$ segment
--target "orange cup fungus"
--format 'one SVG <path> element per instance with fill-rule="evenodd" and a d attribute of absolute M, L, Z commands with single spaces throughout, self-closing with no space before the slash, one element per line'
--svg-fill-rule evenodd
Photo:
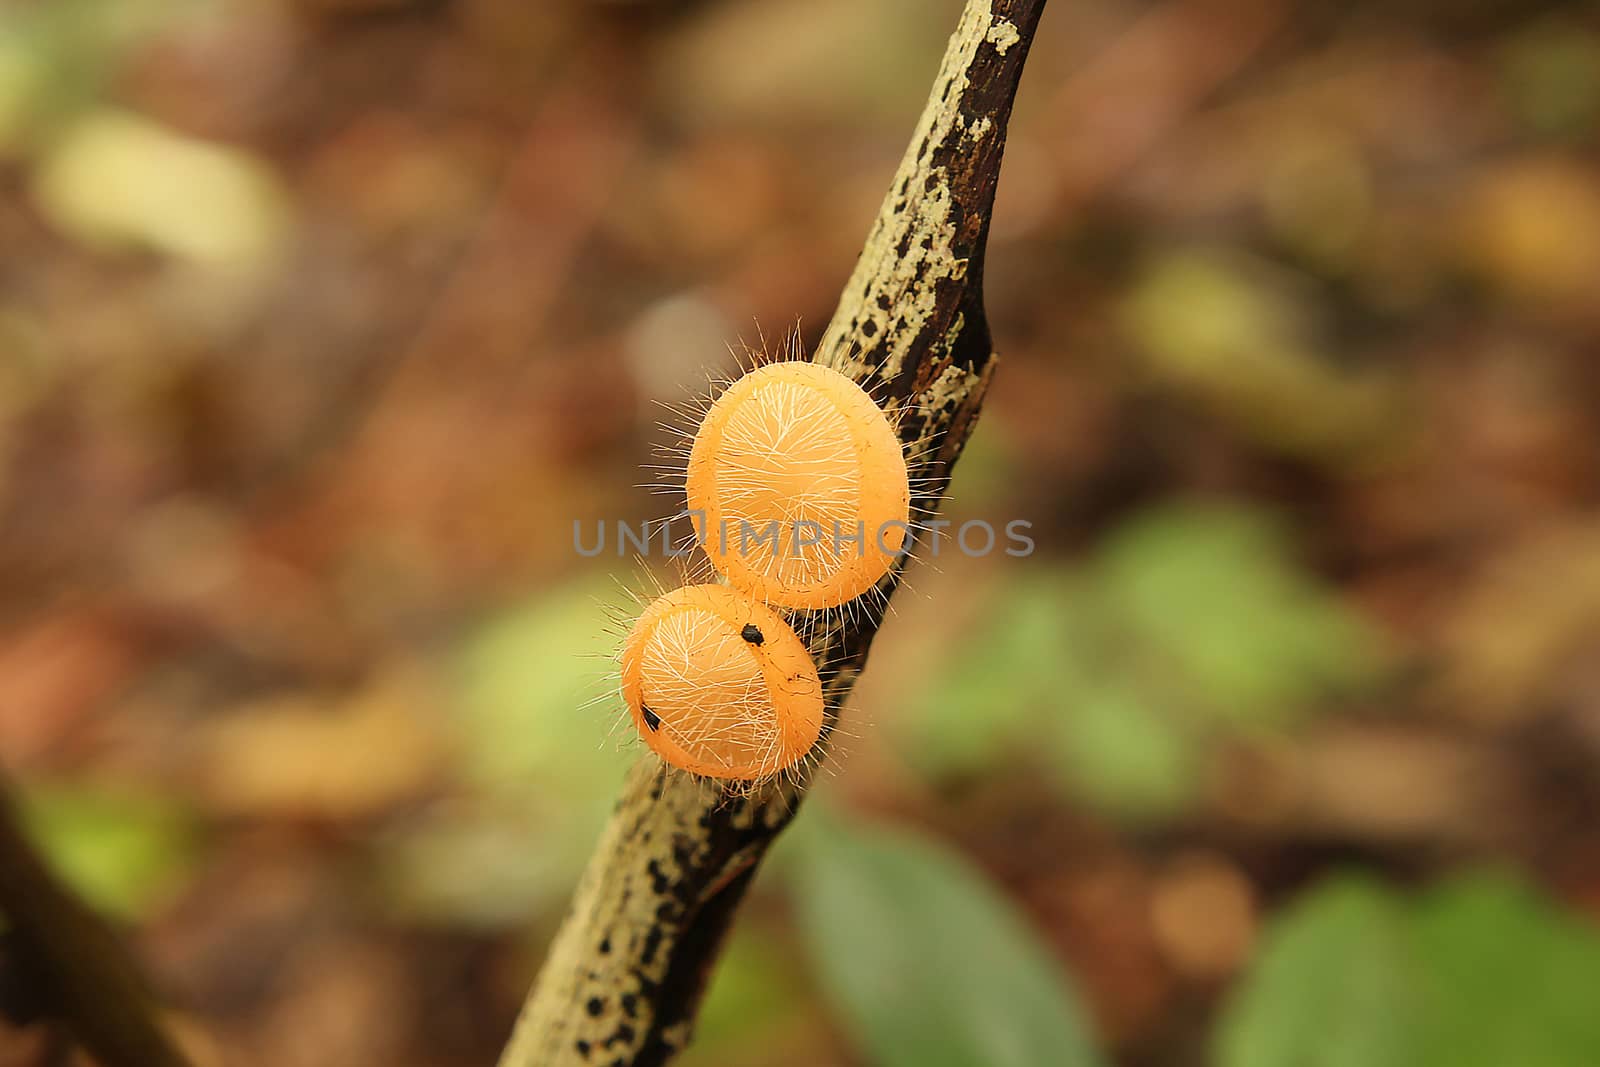
<path fill-rule="evenodd" d="M 744 594 L 720 585 L 689 585 L 664 594 L 645 609 L 625 641 L 621 657 L 622 693 L 641 737 L 665 761 L 688 772 L 715 778 L 753 781 L 767 778 L 798 764 L 818 741 L 823 725 L 823 694 L 818 672 L 804 645 L 783 618 Z"/>
<path fill-rule="evenodd" d="M 840 606 L 863 594 L 890 570 L 909 533 L 910 483 L 902 447 L 886 415 L 861 387 L 840 372 L 814 363 L 793 361 L 766 364 L 737 379 L 711 406 L 693 441 L 686 472 L 687 499 L 699 542 L 727 582 L 761 602 L 785 608 L 813 610 Z"/>

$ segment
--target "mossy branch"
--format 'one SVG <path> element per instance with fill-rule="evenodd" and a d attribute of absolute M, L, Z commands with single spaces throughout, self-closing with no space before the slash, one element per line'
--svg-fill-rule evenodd
<path fill-rule="evenodd" d="M 938 510 L 951 471 L 978 414 L 995 363 L 982 300 L 983 258 L 1011 105 L 1045 0 L 970 0 L 951 40 L 922 118 L 814 358 L 853 377 L 903 413 L 897 424 L 919 491 L 912 505 L 926 515 Z M 634 767 L 500 1061 L 500 1067 L 640 1067 L 665 1063 L 685 1047 L 711 966 L 738 904 L 768 846 L 795 814 L 809 780 L 783 781 L 750 795 L 675 771 L 648 754 Z M 828 683 L 830 707 L 838 707 L 855 682 L 882 617 L 881 608 L 864 612 L 813 639 L 810 648 Z M 883 580 L 886 595 L 898 583 L 898 570 Z"/>

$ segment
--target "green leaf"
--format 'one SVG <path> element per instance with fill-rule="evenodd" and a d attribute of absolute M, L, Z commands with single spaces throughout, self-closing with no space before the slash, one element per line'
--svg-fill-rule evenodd
<path fill-rule="evenodd" d="M 1296 564 L 1281 533 L 1266 516 L 1249 508 L 1193 504 L 1152 509 L 1117 530 L 1093 559 L 1075 571 L 1032 560 L 1019 565 L 955 645 L 937 654 L 925 691 L 908 697 L 906 713 L 894 716 L 910 763 L 934 778 L 1022 764 L 1057 770 L 1069 794 L 1120 816 L 1156 818 L 1182 807 L 1194 791 L 1210 745 L 1235 732 L 1279 729 L 1324 705 L 1330 696 L 1377 681 L 1387 660 L 1377 631 Z"/>
<path fill-rule="evenodd" d="M 179 885 L 194 859 L 195 841 L 189 820 L 173 805 L 157 797 L 110 792 L 78 786 L 28 784 L 19 799 L 20 814 L 27 830 L 61 878 L 96 909 L 124 918 L 137 918 L 156 906 Z"/>
<path fill-rule="evenodd" d="M 1277 925 L 1219 1030 L 1219 1067 L 1590 1067 L 1600 1062 L 1600 1015 L 1593 1008 L 1600 986 L 1600 932 L 1565 915 L 1523 885 L 1503 875 L 1479 874 L 1459 878 L 1404 908 L 1395 896 L 1367 882 L 1342 881 L 1317 889 Z"/>
<path fill-rule="evenodd" d="M 464 715 L 461 724 L 470 774 L 485 785 L 515 788 L 539 783 L 587 798 L 609 796 L 629 759 L 620 751 L 627 734 L 610 734 L 622 715 L 614 656 L 620 638 L 606 635 L 607 604 L 622 612 L 615 589 L 599 577 L 550 591 L 494 620 L 474 636 L 459 661 Z"/>
<path fill-rule="evenodd" d="M 1600 932 L 1562 914 L 1526 887 L 1504 876 L 1481 875 L 1460 879 L 1423 899 L 1417 918 L 1417 938 L 1428 967 L 1429 989 L 1436 1007 L 1425 1063 L 1448 1067 L 1591 1067 L 1600 1062 L 1600 1015 L 1594 1000 L 1600 993 Z"/>
<path fill-rule="evenodd" d="M 909 712 L 898 717 L 908 758 L 926 774 L 941 775 L 972 773 L 993 766 L 1007 749 L 1026 740 L 1029 730 L 1038 730 L 1041 711 L 1060 717 L 1067 702 L 1065 692 L 1081 685 L 1071 607 L 1075 600 L 1069 578 L 1057 571 L 1034 565 L 1020 568 L 1016 580 L 995 589 L 981 623 L 972 629 L 959 648 L 942 657 L 924 692 L 909 700 Z"/>
<path fill-rule="evenodd" d="M 758 925 L 742 921 L 731 934 L 730 942 L 719 957 L 695 1024 L 694 1040 L 678 1062 L 684 1067 L 723 1067 L 732 1060 L 738 1062 L 738 1051 L 760 1043 L 794 1013 L 803 996 L 785 951 L 788 947 Z"/>
<path fill-rule="evenodd" d="M 564 901 L 588 858 L 631 758 L 632 726 L 624 726 L 613 655 L 621 637 L 606 635 L 607 615 L 620 619 L 630 607 L 616 587 L 597 575 L 550 591 L 503 614 L 471 636 L 455 662 L 460 714 L 454 721 L 465 774 L 473 788 L 471 794 L 433 806 L 380 843 L 380 869 L 391 904 L 412 917 L 493 927 L 523 923 Z"/>
<path fill-rule="evenodd" d="M 1379 667 L 1378 638 L 1360 619 L 1295 566 L 1277 529 L 1257 513 L 1237 508 L 1191 505 L 1151 511 L 1125 526 L 1103 552 L 1095 571 L 1108 609 L 1129 628 L 1129 635 L 1215 715 L 1247 727 L 1279 724 L 1329 689 L 1354 685 L 1374 677 Z"/>
<path fill-rule="evenodd" d="M 1061 716 L 1052 735 L 1059 762 L 1068 781 L 1104 807 L 1125 816 L 1152 816 L 1179 811 L 1189 797 L 1197 775 L 1198 746 L 1183 722 L 1143 699 L 1136 687 L 1113 683 L 1090 687 L 1073 696 L 1070 710 Z"/>
<path fill-rule="evenodd" d="M 1535 21 L 1513 38 L 1502 61 L 1502 87 L 1518 119 L 1537 133 L 1579 141 L 1591 135 L 1600 116 L 1600 36 L 1576 22 L 1554 18 Z"/>
<path fill-rule="evenodd" d="M 1271 449 L 1339 466 L 1383 444 L 1398 423 L 1396 387 L 1386 374 L 1343 366 L 1323 349 L 1325 299 L 1297 275 L 1263 259 L 1229 248 L 1168 248 L 1155 256 L 1124 298 L 1118 318 L 1150 382 L 1220 416 Z"/>
<path fill-rule="evenodd" d="M 1416 964 L 1401 903 L 1388 891 L 1367 880 L 1341 878 L 1316 889 L 1279 920 L 1219 1028 L 1215 1060 L 1218 1067 L 1419 1067 L 1419 1018 L 1423 1007 Z"/>
<path fill-rule="evenodd" d="M 146 40 L 172 28 L 227 17 L 227 5 L 213 0 L 52 0 L 48 3 L 0 3 L 0 155 L 49 147 L 56 131 L 102 99 L 126 58 Z"/>
<path fill-rule="evenodd" d="M 519 928 L 557 912 L 569 896 L 597 838 L 605 809 L 587 799 L 564 810 L 556 799 L 531 792 L 442 802 L 377 841 L 377 869 L 380 886 L 391 908 L 413 923 L 489 929 Z"/>
<path fill-rule="evenodd" d="M 1084 1067 L 1101 1064 L 1070 985 L 1033 930 L 977 871 L 949 851 L 914 835 L 884 828 L 847 827 L 833 819 L 817 826 L 814 821 L 795 871 L 795 890 L 808 947 L 830 1001 L 875 1067 Z"/>

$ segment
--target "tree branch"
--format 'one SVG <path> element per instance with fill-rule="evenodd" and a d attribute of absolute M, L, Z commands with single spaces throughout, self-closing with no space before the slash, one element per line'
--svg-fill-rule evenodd
<path fill-rule="evenodd" d="M 917 512 L 935 513 L 980 409 L 994 360 L 982 299 L 983 258 L 1011 105 L 1044 0 L 969 0 L 912 140 L 814 359 L 847 373 L 903 413 L 897 428 L 911 462 Z M 648 754 L 634 767 L 501 1059 L 499 1067 L 642 1067 L 666 1063 L 688 1043 L 696 1009 L 731 917 L 768 846 L 795 814 L 809 780 L 776 783 L 753 794 L 682 774 Z M 827 682 L 829 707 L 837 708 L 852 688 L 882 617 L 882 597 L 879 605 L 814 636 L 809 646 Z M 881 585 L 889 594 L 900 579 L 898 567 Z"/>
<path fill-rule="evenodd" d="M 14 956 L 6 985 L 26 1002 L 27 1012 L 62 1022 L 78 1042 L 106 1067 L 188 1067 L 188 1062 L 157 1021 L 156 1005 L 136 967 L 108 925 L 57 879 L 28 843 L 10 803 L 4 779 L 0 777 L 0 916 L 9 923 L 0 946 Z"/>

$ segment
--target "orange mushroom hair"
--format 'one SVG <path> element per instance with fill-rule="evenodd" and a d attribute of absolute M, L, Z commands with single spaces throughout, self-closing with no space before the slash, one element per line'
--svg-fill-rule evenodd
<path fill-rule="evenodd" d="M 718 585 L 688 585 L 664 594 L 646 607 L 626 639 L 621 654 L 621 691 L 641 738 L 667 763 L 694 774 L 721 779 L 760 781 L 793 768 L 807 756 L 822 734 L 824 717 L 823 688 L 811 656 L 789 625 L 774 612 L 734 589 Z"/>
<path fill-rule="evenodd" d="M 886 414 L 862 388 L 845 375 L 814 362 L 784 361 L 762 365 L 736 380 L 711 406 L 693 439 L 684 483 L 697 538 L 715 568 L 735 587 L 761 602 L 787 609 L 815 610 L 842 606 L 868 591 L 890 570 L 910 535 L 910 490 L 903 448 Z"/>

